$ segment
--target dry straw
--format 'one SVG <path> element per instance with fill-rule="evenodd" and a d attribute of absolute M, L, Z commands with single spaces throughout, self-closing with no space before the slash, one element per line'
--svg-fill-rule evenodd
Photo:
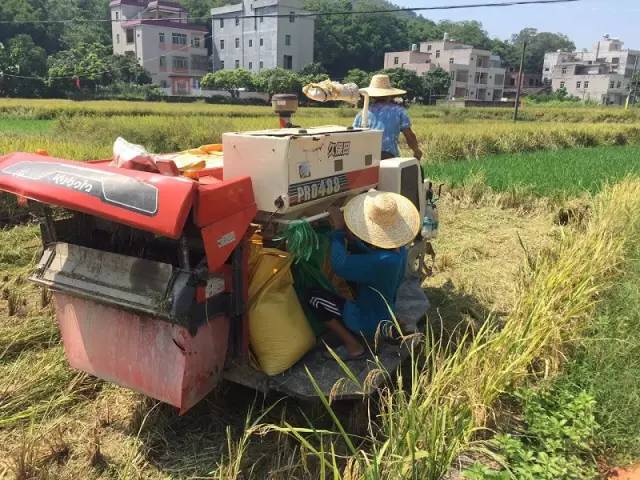
<path fill-rule="evenodd" d="M 369 415 L 369 434 L 363 438 L 348 434 L 336 415 L 331 414 L 337 429 L 331 432 L 302 427 L 270 425 L 267 429 L 288 433 L 299 441 L 303 449 L 319 460 L 322 470 L 331 472 L 334 479 L 442 479 L 467 453 L 480 452 L 489 455 L 479 434 L 492 424 L 492 405 L 501 395 L 528 379 L 553 375 L 561 366 L 564 354 L 588 324 L 599 298 L 610 286 L 623 266 L 631 246 L 640 243 L 640 181 L 626 181 L 607 189 L 595 199 L 593 215 L 586 228 L 580 231 L 567 230 L 555 248 L 539 255 L 522 273 L 519 300 L 502 326 L 490 320 L 476 333 L 466 332 L 455 347 L 428 334 L 426 349 L 412 352 L 410 369 L 398 374 L 394 385 L 382 390 L 378 402 L 378 413 Z M 318 394 L 330 413 L 333 408 L 318 390 Z"/>

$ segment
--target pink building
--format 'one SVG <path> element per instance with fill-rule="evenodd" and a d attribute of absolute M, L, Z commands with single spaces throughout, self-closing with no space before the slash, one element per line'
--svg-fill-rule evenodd
<path fill-rule="evenodd" d="M 179 3 L 163 0 L 111 0 L 110 4 L 112 23 L 113 54 L 134 56 L 138 62 L 151 76 L 153 83 L 163 88 L 168 95 L 201 95 L 200 80 L 209 70 L 209 59 L 205 41 L 208 31 L 207 27 L 188 23 L 188 13 Z"/>

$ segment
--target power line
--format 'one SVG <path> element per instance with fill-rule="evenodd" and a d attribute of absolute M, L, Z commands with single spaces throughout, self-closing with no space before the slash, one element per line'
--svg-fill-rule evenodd
<path fill-rule="evenodd" d="M 375 14 L 430 11 L 484 8 L 496 8 L 529 5 L 541 5 L 560 4 L 578 2 L 582 0 L 517 0 L 516 1 L 464 4 L 441 6 L 400 8 L 392 9 L 360 10 L 333 11 L 325 12 L 312 12 L 285 14 L 267 14 L 241 15 L 231 17 L 241 19 L 270 18 L 299 18 Z M 190 20 L 209 20 L 213 17 L 209 16 L 177 17 L 169 17 L 153 19 L 85 19 L 81 18 L 58 20 L 0 20 L 0 25 L 5 24 L 62 24 L 85 23 L 125 23 L 140 20 L 151 23 L 156 22 Z"/>

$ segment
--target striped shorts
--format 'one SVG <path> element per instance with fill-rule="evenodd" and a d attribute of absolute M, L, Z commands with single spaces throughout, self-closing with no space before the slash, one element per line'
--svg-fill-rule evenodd
<path fill-rule="evenodd" d="M 343 319 L 343 312 L 346 300 L 338 295 L 330 291 L 322 289 L 312 289 L 308 297 L 308 305 L 315 313 L 319 319 L 326 322 L 335 319 Z"/>

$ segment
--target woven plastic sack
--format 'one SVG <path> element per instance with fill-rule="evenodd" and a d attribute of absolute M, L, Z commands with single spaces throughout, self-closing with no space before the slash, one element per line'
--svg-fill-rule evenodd
<path fill-rule="evenodd" d="M 301 306 L 293 286 L 293 278 L 291 272 L 292 259 L 288 254 L 279 250 L 266 248 L 259 251 L 254 250 L 251 261 L 252 265 L 249 284 L 249 336 L 251 348 L 260 369 L 268 375 L 277 375 L 291 367 L 315 345 L 315 337 Z"/>

